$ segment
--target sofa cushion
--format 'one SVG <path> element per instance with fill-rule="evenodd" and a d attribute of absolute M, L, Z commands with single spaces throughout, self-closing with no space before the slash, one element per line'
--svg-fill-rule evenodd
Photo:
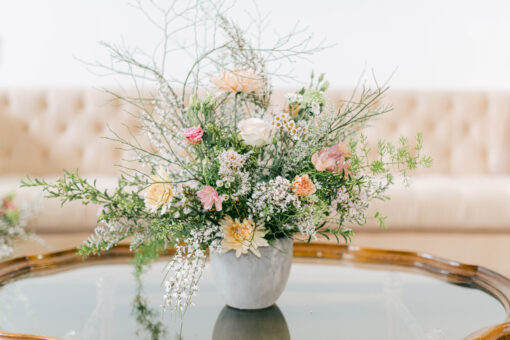
<path fill-rule="evenodd" d="M 460 176 L 434 175 L 421 175 L 412 177 L 411 184 L 408 188 L 397 180 L 394 186 L 387 191 L 392 200 L 384 202 L 378 201 L 373 203 L 371 207 L 372 214 L 378 211 L 387 216 L 387 225 L 388 229 L 427 230 L 505 230 L 510 231 L 510 176 L 458 175 Z M 366 228 L 378 228 L 377 223 L 373 220 L 366 224 Z"/>

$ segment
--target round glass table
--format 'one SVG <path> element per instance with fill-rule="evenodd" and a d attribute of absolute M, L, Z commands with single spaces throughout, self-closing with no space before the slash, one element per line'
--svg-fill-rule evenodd
<path fill-rule="evenodd" d="M 295 258 L 287 288 L 275 306 L 259 311 L 242 311 L 226 307 L 214 287 L 212 273 L 206 269 L 195 305 L 188 310 L 182 321 L 161 308 L 165 261 L 156 262 L 143 276 L 141 282 L 134 279 L 132 267 L 129 263 L 129 249 L 123 245 L 100 257 L 90 257 L 83 261 L 73 250 L 19 258 L 0 263 L 0 339 L 185 339 L 241 340 L 246 339 L 444 339 L 504 339 L 510 332 L 509 314 L 510 280 L 487 269 L 410 252 L 390 251 L 324 244 L 295 244 Z"/>

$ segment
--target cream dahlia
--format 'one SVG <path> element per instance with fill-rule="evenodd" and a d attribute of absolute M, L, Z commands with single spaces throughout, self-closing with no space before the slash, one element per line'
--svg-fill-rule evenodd
<path fill-rule="evenodd" d="M 236 257 L 240 257 L 242 254 L 246 254 L 250 251 L 259 258 L 261 255 L 258 249 L 260 247 L 265 247 L 270 246 L 264 237 L 267 232 L 264 228 L 256 227 L 252 220 L 245 219 L 241 222 L 237 219 L 232 219 L 229 215 L 219 222 L 224 235 L 221 245 L 222 251 L 225 252 L 232 250 L 236 250 Z"/>

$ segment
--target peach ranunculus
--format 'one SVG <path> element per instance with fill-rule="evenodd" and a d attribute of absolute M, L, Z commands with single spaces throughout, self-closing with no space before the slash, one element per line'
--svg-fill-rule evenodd
<path fill-rule="evenodd" d="M 255 92 L 259 90 L 264 86 L 264 82 L 262 78 L 251 70 L 237 69 L 233 71 L 222 71 L 219 76 L 210 78 L 212 82 L 221 90 L 237 93 L 248 93 Z"/>
<path fill-rule="evenodd" d="M 344 175 L 349 177 L 350 173 L 349 169 L 351 161 L 346 158 L 350 158 L 350 153 L 348 147 L 345 143 L 340 143 L 332 146 L 328 148 L 324 148 L 319 151 L 313 155 L 311 160 L 315 168 L 319 171 L 323 171 L 327 170 L 332 172 L 336 172 L 340 174 L 344 171 Z"/>
<path fill-rule="evenodd" d="M 146 206 L 149 210 L 154 211 L 163 206 L 162 213 L 166 212 L 166 206 L 170 201 L 173 196 L 172 187 L 171 189 L 169 174 L 162 168 L 160 168 L 155 176 L 151 176 L 152 184 L 145 190 L 145 197 L 144 201 Z"/>
<path fill-rule="evenodd" d="M 195 126 L 197 127 L 191 127 L 186 130 L 183 134 L 184 138 L 189 142 L 193 144 L 195 144 L 201 142 L 204 133 L 201 127 L 199 126 Z"/>
<path fill-rule="evenodd" d="M 316 188 L 314 184 L 310 179 L 308 175 L 309 174 L 306 174 L 302 176 L 296 176 L 295 179 L 292 184 L 292 191 L 298 196 L 308 196 L 316 192 Z"/>
<path fill-rule="evenodd" d="M 220 223 L 224 237 L 221 244 L 222 252 L 227 252 L 231 250 L 236 250 L 236 257 L 240 257 L 242 254 L 246 254 L 250 251 L 259 258 L 261 255 L 258 249 L 260 247 L 265 247 L 270 246 L 264 237 L 267 232 L 264 228 L 256 227 L 252 220 L 245 219 L 241 221 L 238 219 L 233 220 L 230 216 L 226 216 Z"/>
<path fill-rule="evenodd" d="M 204 186 L 203 190 L 197 191 L 197 195 L 201 202 L 203 206 L 204 211 L 210 210 L 213 206 L 214 204 L 216 211 L 221 211 L 222 209 L 222 199 L 218 194 L 216 190 L 210 186 Z"/>

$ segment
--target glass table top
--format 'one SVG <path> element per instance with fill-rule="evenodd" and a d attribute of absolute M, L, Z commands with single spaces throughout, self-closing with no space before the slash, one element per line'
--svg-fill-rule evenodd
<path fill-rule="evenodd" d="M 133 276 L 133 267 L 128 264 L 96 264 L 41 276 L 27 277 L 0 287 L 0 328 L 6 331 L 50 336 L 63 339 L 213 339 L 217 340 L 270 339 L 400 339 L 460 339 L 481 328 L 505 321 L 506 313 L 499 301 L 482 290 L 455 284 L 417 273 L 393 270 L 386 266 L 361 267 L 328 260 L 297 260 L 293 265 L 287 287 L 275 306 L 261 311 L 239 311 L 225 306 L 213 283 L 213 275 L 207 267 L 194 306 L 189 309 L 182 323 L 168 312 L 162 313 L 162 283 L 165 262 L 154 263 L 144 276 L 140 287 Z"/>

